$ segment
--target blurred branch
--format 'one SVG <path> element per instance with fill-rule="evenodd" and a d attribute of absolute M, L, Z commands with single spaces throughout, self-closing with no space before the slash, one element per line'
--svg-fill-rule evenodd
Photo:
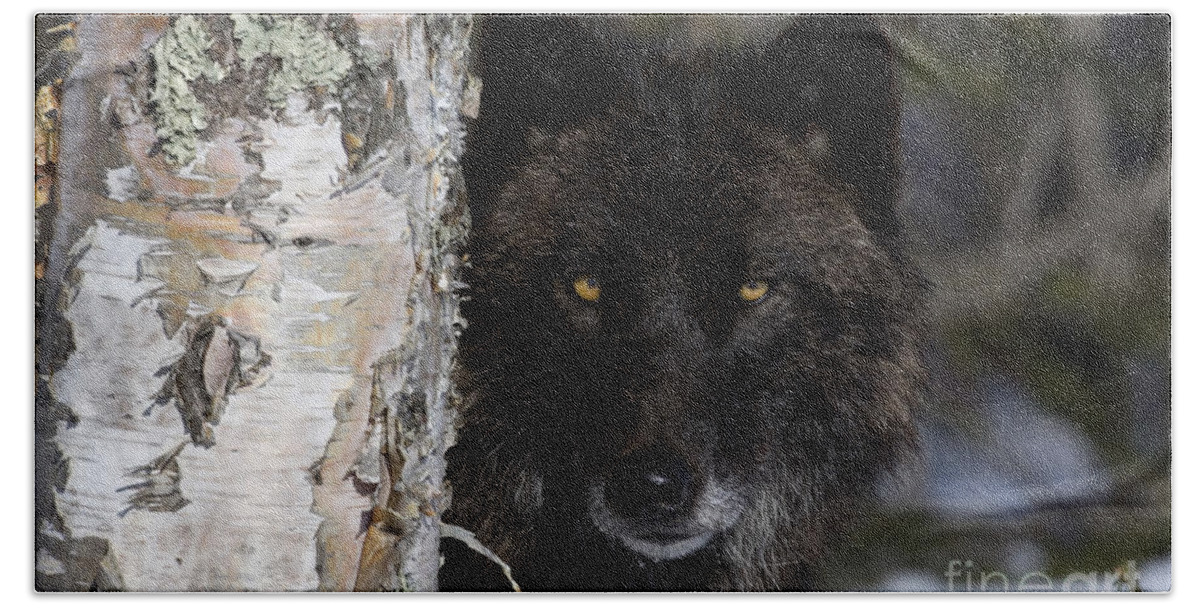
<path fill-rule="evenodd" d="M 1036 218 L 1030 218 L 1030 206 L 1026 200 L 1008 200 L 1003 236 L 975 251 L 957 252 L 948 256 L 931 256 L 921 261 L 927 276 L 936 286 L 931 296 L 930 307 L 934 319 L 943 319 L 965 314 L 973 314 L 1015 301 L 1029 290 L 1034 282 L 1064 264 L 1085 261 L 1083 270 L 1099 285 L 1124 287 L 1136 277 L 1137 253 L 1127 246 L 1129 236 L 1148 233 L 1158 213 L 1170 203 L 1170 157 L 1163 157 L 1143 176 L 1122 179 L 1101 174 L 1092 176 L 1084 196 L 1091 204 L 1079 207 L 1072 219 L 1045 231 L 1030 230 Z M 1027 174 L 1013 191 L 1014 196 L 1024 197 L 1036 187 L 1031 183 L 1034 177 Z M 1076 159 L 1078 165 L 1094 164 Z"/>
<path fill-rule="evenodd" d="M 978 311 L 1011 301 L 1041 277 L 1065 264 L 1082 262 L 1082 270 L 1097 285 L 1127 289 L 1138 276 L 1139 254 L 1132 245 L 1153 234 L 1153 224 L 1170 203 L 1170 153 L 1160 154 L 1145 172 L 1122 175 L 1114 170 L 1103 127 L 1111 122 L 1110 109 L 1096 73 L 1081 62 L 1068 67 L 1032 120 L 1025 122 L 1017 140 L 1025 143 L 1024 148 L 1009 156 L 1013 165 L 996 164 L 1009 186 L 1001 189 L 999 226 L 992 240 L 976 251 L 930 256 L 925 261 L 928 277 L 945 288 L 935 290 L 932 307 L 937 318 Z M 1037 198 L 1052 166 L 1054 150 L 1057 145 L 1065 145 L 1064 172 L 1070 176 L 1073 192 L 1063 215 L 1049 219 L 1042 217 Z M 1079 19 L 1063 30 L 1072 33 L 1073 48 L 1091 48 L 1102 44 L 1098 20 Z"/>

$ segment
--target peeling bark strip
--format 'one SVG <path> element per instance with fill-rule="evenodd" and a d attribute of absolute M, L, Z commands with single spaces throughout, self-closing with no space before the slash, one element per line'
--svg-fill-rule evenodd
<path fill-rule="evenodd" d="M 437 516 L 445 504 L 437 461 L 452 437 L 449 373 L 455 347 L 457 246 L 467 227 L 458 172 L 468 19 L 412 16 L 92 15 L 79 18 L 72 38 L 79 57 L 60 88 L 57 190 L 60 200 L 48 243 L 38 321 L 39 431 L 37 585 L 42 590 L 230 591 L 349 590 L 366 580 L 358 570 L 364 541 L 395 528 L 367 527 L 369 514 L 418 506 L 417 540 L 390 543 L 406 563 L 372 588 L 427 588 L 437 571 Z M 405 459 L 379 463 L 381 444 Z M 417 433 L 430 438 L 419 446 L 400 441 Z M 400 413 L 426 411 L 423 422 Z"/>
<path fill-rule="evenodd" d="M 58 158 L 59 116 L 60 82 L 39 87 L 35 99 L 35 127 L 34 131 L 35 143 L 35 209 L 51 201 Z"/>
<path fill-rule="evenodd" d="M 457 160 L 463 146 L 463 128 L 459 118 L 467 87 L 467 44 L 471 23 L 468 17 L 428 17 L 411 19 L 395 49 L 397 80 L 405 94 L 409 136 L 381 177 L 385 187 L 399 196 L 409 196 L 410 245 L 416 264 L 407 302 L 410 316 L 402 345 L 375 365 L 372 411 L 380 441 L 385 474 L 364 546 L 355 590 L 388 590 L 431 591 L 437 590 L 441 513 L 449 506 L 450 494 L 444 483 L 446 449 L 453 445 L 458 398 L 451 380 L 459 333 L 464 324 L 459 315 L 459 249 L 465 239 L 469 221 Z M 425 63 L 406 60 L 424 57 Z"/>

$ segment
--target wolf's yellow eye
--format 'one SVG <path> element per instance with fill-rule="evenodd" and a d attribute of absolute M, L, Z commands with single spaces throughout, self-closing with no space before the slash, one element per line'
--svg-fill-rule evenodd
<path fill-rule="evenodd" d="M 576 293 L 581 299 L 590 302 L 599 301 L 601 290 L 599 282 L 595 279 L 589 276 L 581 276 L 575 280 L 573 285 Z"/>
<path fill-rule="evenodd" d="M 768 283 L 764 281 L 752 281 L 742 284 L 739 290 L 739 295 L 741 299 L 747 302 L 755 302 L 762 299 L 768 291 Z"/>

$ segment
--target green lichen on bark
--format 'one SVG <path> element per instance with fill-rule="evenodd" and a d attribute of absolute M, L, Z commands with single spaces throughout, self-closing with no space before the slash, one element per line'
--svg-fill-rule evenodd
<path fill-rule="evenodd" d="M 190 88 L 196 80 L 203 78 L 212 84 L 221 81 L 227 73 L 226 69 L 207 55 L 214 41 L 195 16 L 186 15 L 177 18 L 151 49 L 154 62 L 154 85 L 149 97 L 155 111 L 156 133 L 165 155 L 175 163 L 184 165 L 195 159 L 198 133 L 208 126 L 208 111 Z"/>
<path fill-rule="evenodd" d="M 332 93 L 352 69 L 352 55 L 304 17 L 237 14 L 224 21 L 219 17 L 205 20 L 189 15 L 177 17 L 150 50 L 153 60 L 153 87 L 150 93 L 157 135 L 165 158 L 179 167 L 195 160 L 199 135 L 222 110 L 218 106 L 206 107 L 205 100 L 213 104 L 212 96 L 197 95 L 196 81 L 203 78 L 209 86 L 222 82 L 232 73 L 248 75 L 256 61 L 266 61 L 265 84 L 261 80 L 264 66 L 260 65 L 256 75 L 221 85 L 245 88 L 261 87 L 261 94 L 271 108 L 282 110 L 290 93 L 320 87 Z M 236 52 L 242 71 L 235 65 L 224 66 L 209 56 L 231 46 Z M 231 20 L 233 40 L 228 39 Z"/>
<path fill-rule="evenodd" d="M 278 60 L 278 66 L 270 71 L 265 91 L 268 102 L 277 109 L 285 106 L 287 94 L 313 87 L 323 87 L 332 92 L 336 90 L 336 86 L 349 72 L 352 66 L 351 54 L 343 49 L 327 34 L 317 30 L 303 17 L 283 17 L 239 14 L 231 17 L 234 23 L 233 35 L 238 42 L 237 54 L 246 70 L 260 57 L 270 57 Z"/>

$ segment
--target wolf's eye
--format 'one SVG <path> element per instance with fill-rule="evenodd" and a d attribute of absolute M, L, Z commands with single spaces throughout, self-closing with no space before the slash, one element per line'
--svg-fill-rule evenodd
<path fill-rule="evenodd" d="M 746 302 L 756 302 L 762 299 L 768 293 L 768 283 L 764 281 L 757 281 L 751 280 L 741 285 L 739 292 L 739 297 Z"/>
<path fill-rule="evenodd" d="M 576 279 L 573 284 L 576 294 L 582 299 L 589 302 L 599 301 L 601 290 L 599 282 L 594 278 L 585 275 Z"/>

